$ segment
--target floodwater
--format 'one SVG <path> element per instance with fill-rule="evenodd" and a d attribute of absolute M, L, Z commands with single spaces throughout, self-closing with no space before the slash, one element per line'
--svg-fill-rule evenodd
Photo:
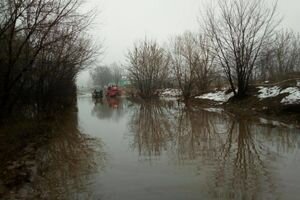
<path fill-rule="evenodd" d="M 189 199 L 299 199 L 300 189 L 300 130 L 292 125 L 285 124 L 260 118 L 256 119 L 246 119 L 226 113 L 220 109 L 208 108 L 203 108 L 195 106 L 187 107 L 180 103 L 170 100 L 146 102 L 118 99 L 106 100 L 95 102 L 90 97 L 78 97 L 78 114 L 73 121 L 70 126 L 74 126 L 73 134 L 62 134 L 62 138 L 55 140 L 41 153 L 45 163 L 44 168 L 40 171 L 44 172 L 38 186 L 45 193 L 40 197 L 47 197 L 51 199 L 60 199 L 147 200 L 168 199 L 172 200 Z M 64 126 L 69 123 L 62 122 Z"/>

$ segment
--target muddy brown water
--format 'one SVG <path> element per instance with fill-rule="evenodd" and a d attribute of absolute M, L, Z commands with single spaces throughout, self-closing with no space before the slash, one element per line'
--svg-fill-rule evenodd
<path fill-rule="evenodd" d="M 285 124 L 260 118 L 256 119 L 245 119 L 226 113 L 219 109 L 195 107 L 187 107 L 175 101 L 169 100 L 146 102 L 134 101 L 123 99 L 104 100 L 96 102 L 88 97 L 78 97 L 78 114 L 76 118 L 76 123 L 70 123 L 81 132 L 74 134 L 62 134 L 61 138 L 53 140 L 41 153 L 41 158 L 45 160 L 44 165 L 39 170 L 41 175 L 36 180 L 35 188 L 44 192 L 39 198 L 60 199 L 66 199 L 141 200 L 164 199 L 169 200 L 192 199 L 299 199 L 300 189 L 300 130 L 292 125 Z M 65 132 L 70 132 L 68 127 Z"/>

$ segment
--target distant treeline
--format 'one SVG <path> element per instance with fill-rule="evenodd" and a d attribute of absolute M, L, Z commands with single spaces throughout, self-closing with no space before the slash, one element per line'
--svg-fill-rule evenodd
<path fill-rule="evenodd" d="M 95 53 L 95 49 L 86 35 L 86 28 L 90 23 L 93 14 L 83 14 L 78 11 L 81 4 L 81 0 L 2 0 L 0 3 L 0 118 L 4 118 L 9 117 L 12 113 L 23 114 L 29 117 L 32 117 L 39 113 L 47 112 L 51 112 L 64 107 L 75 101 L 76 90 L 75 79 L 79 71 L 83 69 L 84 64 L 90 61 Z"/>
<path fill-rule="evenodd" d="M 124 73 L 123 70 L 120 65 L 116 63 L 113 63 L 109 65 L 100 65 L 96 67 L 92 70 L 90 71 L 90 75 L 92 79 L 93 86 L 97 88 L 102 88 L 102 89 L 110 84 L 119 85 L 121 82 L 123 74 Z"/>
<path fill-rule="evenodd" d="M 236 98 L 240 98 L 246 95 L 251 83 L 266 81 L 278 81 L 290 78 L 295 78 L 300 77 L 300 39 L 299 34 L 292 31 L 279 30 L 278 28 L 281 21 L 277 14 L 277 3 L 268 6 L 267 2 L 262 0 L 228 0 L 224 1 L 217 1 L 216 5 L 206 9 L 199 20 L 199 27 L 200 31 L 196 33 L 188 32 L 174 37 L 164 46 L 160 46 L 156 41 L 147 39 L 136 43 L 133 48 L 129 51 L 127 56 L 128 60 L 127 65 L 129 79 L 133 85 L 139 92 L 140 96 L 145 97 L 155 96 L 157 90 L 166 86 L 172 86 L 178 88 L 182 91 L 183 96 L 187 99 L 196 94 L 202 93 L 208 90 L 212 87 L 219 87 L 228 86 L 234 93 Z"/>

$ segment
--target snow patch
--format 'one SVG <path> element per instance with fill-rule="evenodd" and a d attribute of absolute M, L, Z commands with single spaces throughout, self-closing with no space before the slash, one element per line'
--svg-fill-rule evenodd
<path fill-rule="evenodd" d="M 296 87 L 289 87 L 283 90 L 281 90 L 280 94 L 288 93 L 292 94 L 290 93 L 294 93 L 300 90 Z"/>
<path fill-rule="evenodd" d="M 300 87 L 300 81 L 297 81 L 297 87 Z"/>
<path fill-rule="evenodd" d="M 214 101 L 221 102 L 223 103 L 228 101 L 230 98 L 234 96 L 234 93 L 233 92 L 226 94 L 226 92 L 224 91 L 216 91 L 218 92 L 204 94 L 196 97 L 194 98 L 201 99 L 205 99 Z"/>
<path fill-rule="evenodd" d="M 282 99 L 280 103 L 285 104 L 295 104 L 300 103 L 300 89 L 297 87 L 289 87 L 285 89 L 281 90 L 281 88 L 277 86 L 273 86 L 275 87 L 258 87 L 259 89 L 259 93 L 258 98 L 263 99 L 273 97 L 275 97 L 281 94 L 288 94 L 287 96 Z"/>
<path fill-rule="evenodd" d="M 269 88 L 260 86 L 259 88 L 258 86 L 259 90 L 258 92 L 259 92 L 258 98 L 263 99 L 267 98 L 274 97 L 278 96 L 280 93 L 280 87 L 276 86 L 272 87 Z"/>
<path fill-rule="evenodd" d="M 182 94 L 181 90 L 177 89 L 173 89 L 169 88 L 167 89 L 165 89 L 160 92 L 160 96 L 163 97 L 178 97 L 182 95 Z"/>
<path fill-rule="evenodd" d="M 282 99 L 281 102 L 283 104 L 295 104 L 300 103 L 300 92 L 299 88 L 295 87 L 291 87 L 287 88 L 282 91 L 281 90 L 281 94 L 285 93 L 289 93 L 289 95 Z"/>

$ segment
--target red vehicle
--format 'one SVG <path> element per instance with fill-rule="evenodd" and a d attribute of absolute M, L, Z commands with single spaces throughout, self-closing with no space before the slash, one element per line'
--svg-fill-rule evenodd
<path fill-rule="evenodd" d="M 121 94 L 121 92 L 117 86 L 110 86 L 107 88 L 106 95 L 106 96 L 110 97 L 114 97 L 122 95 Z"/>

